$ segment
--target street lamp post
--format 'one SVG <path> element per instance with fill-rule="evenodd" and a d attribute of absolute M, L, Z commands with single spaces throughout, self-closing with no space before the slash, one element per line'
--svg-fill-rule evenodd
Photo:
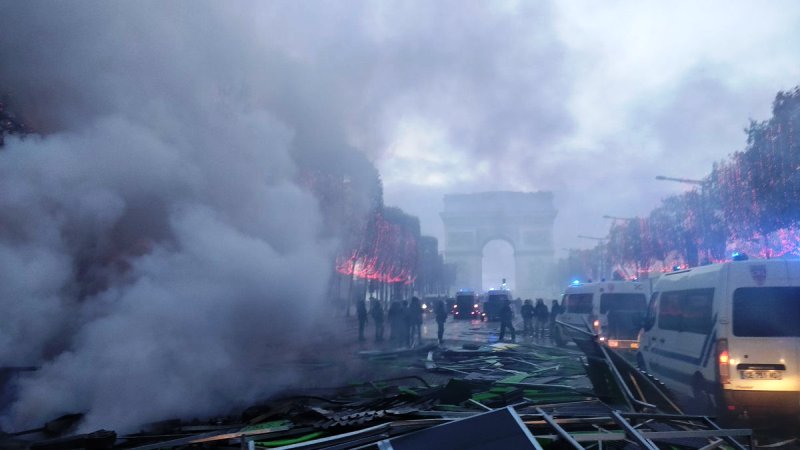
<path fill-rule="evenodd" d="M 635 218 L 631 218 L 614 216 L 610 215 L 603 215 L 602 217 L 605 219 L 625 221 L 627 222 L 634 221 L 637 219 Z"/>
<path fill-rule="evenodd" d="M 618 221 L 623 222 L 627 224 L 638 220 L 638 218 L 624 217 L 615 216 L 611 215 L 603 215 L 602 218 L 610 220 L 612 220 L 612 227 L 615 226 Z"/>
<path fill-rule="evenodd" d="M 670 177 L 659 175 L 655 177 L 657 180 L 668 181 L 673 181 L 687 184 L 691 184 L 700 186 L 700 207 L 701 211 L 700 224 L 700 233 L 703 245 L 702 252 L 705 258 L 708 248 L 708 240 L 706 222 L 706 187 L 709 181 L 674 177 Z"/>
<path fill-rule="evenodd" d="M 674 181 L 683 183 L 700 185 L 701 187 L 706 184 L 706 181 L 702 180 L 691 179 L 663 176 L 659 175 L 655 177 L 657 180 L 670 181 Z"/>

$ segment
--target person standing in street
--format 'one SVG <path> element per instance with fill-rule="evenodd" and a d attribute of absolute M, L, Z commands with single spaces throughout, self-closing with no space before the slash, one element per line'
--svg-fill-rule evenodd
<path fill-rule="evenodd" d="M 371 298 L 371 315 L 375 324 L 375 341 L 379 342 L 383 341 L 384 325 L 384 315 L 383 308 L 381 302 L 374 298 Z"/>
<path fill-rule="evenodd" d="M 549 317 L 549 312 L 547 307 L 544 303 L 543 299 L 539 298 L 536 300 L 536 304 L 534 308 L 535 325 L 534 330 L 534 335 L 541 337 L 544 337 L 545 328 L 547 324 Z"/>
<path fill-rule="evenodd" d="M 408 346 L 411 347 L 414 343 L 414 339 L 416 335 L 416 343 L 421 343 L 422 309 L 419 297 L 413 296 L 407 310 L 408 325 L 409 323 L 408 332 Z"/>
<path fill-rule="evenodd" d="M 401 330 L 404 325 L 404 315 L 401 304 L 397 301 L 393 301 L 390 305 L 387 315 L 390 327 L 390 341 L 395 345 L 401 344 L 404 339 L 400 336 L 403 334 Z"/>
<path fill-rule="evenodd" d="M 513 325 L 513 311 L 509 299 L 505 299 L 500 311 L 501 329 L 500 327 L 499 341 L 502 342 L 504 338 L 506 328 L 510 330 L 512 338 L 512 342 L 515 342 L 515 329 Z"/>
<path fill-rule="evenodd" d="M 408 345 L 410 338 L 409 339 L 410 334 L 409 331 L 411 326 L 410 322 L 409 311 L 409 305 L 407 300 L 403 300 L 401 305 L 399 319 L 400 324 L 399 331 L 400 331 L 398 344 L 403 345 Z"/>
<path fill-rule="evenodd" d="M 357 303 L 357 315 L 359 326 L 359 341 L 365 341 L 364 332 L 367 321 L 367 309 L 366 304 L 364 299 L 360 299 Z"/>
<path fill-rule="evenodd" d="M 447 316 L 447 310 L 445 304 L 443 300 L 440 299 L 436 301 L 435 308 L 435 316 L 437 324 L 437 329 L 438 343 L 441 345 L 443 342 L 444 326 Z"/>
<path fill-rule="evenodd" d="M 526 299 L 521 309 L 521 315 L 523 319 L 523 335 L 529 336 L 533 334 L 533 326 L 534 308 L 531 299 Z"/>
<path fill-rule="evenodd" d="M 563 306 L 559 305 L 558 300 L 554 299 L 553 298 L 550 310 L 549 323 L 549 328 L 551 336 L 553 335 L 553 331 L 555 326 L 555 322 L 559 314 L 563 313 Z"/>

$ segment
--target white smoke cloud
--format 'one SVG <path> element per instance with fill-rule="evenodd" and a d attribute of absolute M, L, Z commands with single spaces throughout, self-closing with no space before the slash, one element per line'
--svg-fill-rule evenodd
<path fill-rule="evenodd" d="M 33 365 L 45 362 L 44 369 L 22 385 L 21 399 L 12 412 L 15 423 L 30 424 L 55 415 L 73 411 L 90 411 L 87 426 L 123 427 L 167 414 L 210 413 L 212 408 L 249 398 L 255 370 L 269 355 L 270 345 L 280 345 L 282 336 L 292 336 L 290 325 L 306 323 L 311 308 L 320 307 L 330 266 L 330 247 L 319 242 L 319 216 L 314 198 L 286 180 L 292 166 L 286 161 L 287 133 L 271 119 L 239 117 L 224 147 L 184 147 L 164 141 L 166 137 L 119 119 L 101 120 L 85 132 L 60 134 L 41 139 L 11 140 L 0 154 L 0 206 L 15 235 L 3 233 L 0 247 L 5 269 L 2 274 L 2 309 L 12 325 L 1 330 L 0 361 L 6 365 Z M 75 270 L 83 258 L 100 272 L 76 277 Z M 83 281 L 97 281 L 106 285 L 87 292 Z M 142 409 L 141 398 L 148 398 L 149 406 Z"/>
<path fill-rule="evenodd" d="M 3 429 L 25 429 L 64 413 L 87 412 L 82 429 L 131 430 L 143 422 L 177 416 L 201 416 L 254 401 L 293 375 L 267 365 L 281 346 L 302 334 L 323 306 L 335 243 L 322 238 L 322 220 L 315 197 L 295 184 L 297 153 L 315 151 L 297 144 L 298 128 L 282 120 L 270 98 L 269 72 L 274 62 L 256 39 L 261 35 L 243 11 L 225 12 L 210 4 L 114 4 L 90 2 L 67 4 L 34 3 L 6 6 L 0 25 L 0 89 L 12 94 L 12 106 L 27 116 L 42 135 L 7 139 L 0 156 L 0 308 L 5 316 L 0 331 L 0 366 L 40 365 L 42 369 L 20 381 L 18 399 L 2 417 Z M 329 146 L 340 150 L 343 144 L 331 141 Z"/>

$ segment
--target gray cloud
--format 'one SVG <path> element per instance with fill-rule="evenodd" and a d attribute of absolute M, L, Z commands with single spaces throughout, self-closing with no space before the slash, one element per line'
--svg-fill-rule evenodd
<path fill-rule="evenodd" d="M 761 120 L 769 116 L 769 106 L 776 92 L 798 83 L 796 20 L 800 11 L 790 3 L 755 7 L 744 2 L 684 5 L 689 9 L 625 5 L 553 4 L 552 10 L 537 10 L 539 19 L 554 25 L 541 28 L 550 40 L 549 51 L 530 54 L 542 69 L 541 91 L 523 84 L 507 83 L 521 99 L 528 91 L 543 107 L 533 112 L 506 101 L 511 116 L 545 124 L 546 130 L 531 128 L 531 134 L 516 133 L 500 123 L 501 134 L 511 139 L 495 139 L 496 149 L 465 140 L 464 147 L 477 149 L 462 167 L 488 160 L 495 170 L 475 180 L 436 187 L 437 191 L 471 192 L 494 189 L 553 190 L 557 194 L 556 247 L 591 247 L 595 242 L 576 239 L 577 234 L 603 236 L 610 225 L 600 217 L 605 214 L 624 216 L 647 215 L 662 198 L 691 187 L 655 181 L 655 174 L 700 178 L 710 171 L 712 163 L 745 146 L 743 130 L 750 118 Z M 430 220 L 423 220 L 423 229 L 433 229 L 442 238 L 437 215 L 439 200 L 426 204 L 415 200 L 422 189 L 399 182 L 387 185 L 387 195 Z M 456 126 L 461 112 L 473 105 L 466 99 L 453 108 Z M 527 53 L 503 49 L 520 64 Z M 752 33 L 745 38 L 739 31 L 746 26 Z M 715 10 L 713 18 L 707 16 L 708 10 Z M 518 42 L 527 34 L 520 32 Z"/>

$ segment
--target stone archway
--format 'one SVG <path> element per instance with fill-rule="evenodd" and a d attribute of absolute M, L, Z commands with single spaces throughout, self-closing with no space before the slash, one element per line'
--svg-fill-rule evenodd
<path fill-rule="evenodd" d="M 445 230 L 445 248 L 444 255 L 446 262 L 456 266 L 456 288 L 470 288 L 480 292 L 482 281 L 482 259 L 484 246 L 490 241 L 499 239 L 510 243 L 514 251 L 516 287 L 514 297 L 531 298 L 549 296 L 554 289 L 551 276 L 554 268 L 553 225 L 557 212 L 553 205 L 553 194 L 549 192 L 498 192 L 446 195 L 444 199 L 444 210 L 441 214 Z"/>

